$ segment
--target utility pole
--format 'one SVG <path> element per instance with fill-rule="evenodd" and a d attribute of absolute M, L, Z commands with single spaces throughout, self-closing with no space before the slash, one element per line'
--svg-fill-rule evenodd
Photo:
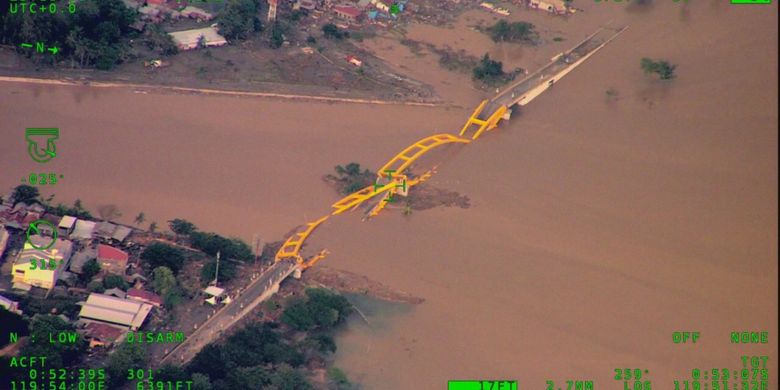
<path fill-rule="evenodd" d="M 253 250 L 255 257 L 255 262 L 256 264 L 262 254 L 263 244 L 262 239 L 259 234 L 255 234 L 253 237 Z"/>
<path fill-rule="evenodd" d="M 218 276 L 220 257 L 220 252 L 218 251 L 216 255 L 216 263 L 215 278 L 213 282 L 213 285 L 216 286 L 218 282 Z"/>
<path fill-rule="evenodd" d="M 268 22 L 274 22 L 276 19 L 277 8 L 278 0 L 270 0 L 268 1 L 269 7 L 267 18 Z"/>

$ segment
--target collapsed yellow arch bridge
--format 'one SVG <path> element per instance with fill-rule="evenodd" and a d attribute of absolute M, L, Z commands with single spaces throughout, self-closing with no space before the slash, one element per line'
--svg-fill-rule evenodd
<path fill-rule="evenodd" d="M 333 211 L 328 215 L 309 223 L 301 230 L 289 236 L 275 255 L 275 262 L 289 260 L 294 261 L 300 271 L 312 266 L 328 254 L 327 250 L 322 250 L 318 254 L 307 259 L 300 254 L 304 242 L 312 232 L 329 218 L 357 208 L 369 200 L 382 194 L 382 199 L 367 212 L 367 217 L 377 216 L 395 194 L 406 196 L 410 188 L 427 180 L 435 173 L 435 168 L 417 177 L 409 177 L 405 171 L 420 157 L 439 146 L 454 143 L 468 144 L 476 140 L 485 133 L 497 128 L 501 120 L 508 120 L 512 112 L 511 107 L 522 107 L 553 86 L 555 82 L 567 74 L 623 32 L 627 27 L 616 29 L 603 27 L 571 49 L 552 58 L 550 63 L 519 81 L 506 88 L 490 100 L 483 100 L 473 112 L 457 135 L 445 133 L 428 136 L 414 143 L 394 156 L 378 171 L 376 184 L 366 187 L 346 196 L 332 205 Z"/>

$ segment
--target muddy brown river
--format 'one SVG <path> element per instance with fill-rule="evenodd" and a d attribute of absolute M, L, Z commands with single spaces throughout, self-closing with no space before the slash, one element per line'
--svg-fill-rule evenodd
<path fill-rule="evenodd" d="M 597 388 L 624 388 L 614 377 L 616 368 L 645 368 L 654 388 L 673 388 L 673 380 L 690 379 L 692 368 L 742 368 L 741 355 L 764 355 L 777 362 L 778 262 L 777 4 L 734 6 L 718 0 L 685 4 L 657 1 L 645 9 L 608 2 L 578 4 L 585 12 L 548 23 L 573 42 L 601 23 L 630 24 L 628 31 L 495 131 L 447 155 L 430 184 L 469 196 L 471 208 L 437 208 L 404 216 L 395 208 L 365 223 L 357 212 L 329 219 L 308 241 L 307 255 L 325 247 L 333 253 L 324 261 L 427 299 L 422 305 L 381 317 L 374 325 L 352 321 L 340 337 L 335 363 L 367 389 L 443 389 L 448 379 L 517 379 L 523 388 L 544 388 L 548 379 L 564 386 L 566 379 L 594 380 Z M 186 95 L 126 90 L 2 83 L 0 87 L 0 187 L 6 192 L 37 167 L 27 157 L 22 136 L 24 127 L 59 127 L 62 133 L 57 159 L 45 167 L 66 176 L 50 193 L 68 203 L 79 197 L 89 209 L 116 203 L 128 223 L 140 210 L 161 225 L 168 219 L 183 216 L 205 229 L 249 239 L 255 234 L 277 241 L 294 226 L 326 214 L 337 195 L 320 180 L 336 164 L 357 161 L 374 169 L 413 141 L 438 131 L 456 132 L 483 93 L 463 86 L 456 100 L 464 109 L 281 102 L 264 99 Z M 457 76 L 445 75 L 436 80 L 432 59 L 415 57 L 396 46 L 385 46 L 387 61 L 420 65 L 411 70 L 456 89 Z M 668 83 L 654 82 L 639 71 L 640 57 L 664 58 L 678 65 L 676 79 Z M 489 47 L 519 66 L 545 62 L 551 51 Z M 769 330 L 769 344 L 731 345 L 729 333 L 740 330 Z M 677 331 L 699 331 L 697 344 L 674 344 L 672 334 Z M 509 18 L 543 24 L 551 17 L 518 10 Z M 777 371 L 770 369 L 769 388 L 777 388 Z M 605 98 L 609 87 L 619 92 L 615 101 Z M 435 34 L 431 27 L 410 34 Z M 469 50 L 478 50 L 478 43 L 465 42 Z"/>

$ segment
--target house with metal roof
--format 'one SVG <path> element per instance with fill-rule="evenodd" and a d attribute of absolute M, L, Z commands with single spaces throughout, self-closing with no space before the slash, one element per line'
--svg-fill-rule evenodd
<path fill-rule="evenodd" d="M 154 306 L 160 308 L 163 304 L 163 299 L 158 295 L 149 291 L 144 290 L 136 288 L 131 288 L 127 290 L 127 298 L 153 305 Z"/>
<path fill-rule="evenodd" d="M 111 239 L 117 228 L 117 225 L 107 221 L 102 221 L 96 225 L 94 233 L 96 237 L 106 240 Z"/>
<path fill-rule="evenodd" d="M 68 237 L 74 230 L 77 219 L 76 217 L 65 215 L 67 216 L 63 216 L 58 225 L 58 232 L 60 237 Z"/>
<path fill-rule="evenodd" d="M 201 40 L 206 47 L 221 46 L 227 44 L 227 40 L 219 34 L 216 28 L 212 27 L 207 27 L 203 28 L 168 33 L 180 50 L 188 50 L 197 48 Z"/>
<path fill-rule="evenodd" d="M 74 230 L 70 236 L 71 239 L 82 240 L 89 240 L 93 238 L 94 231 L 96 227 L 96 223 L 91 221 L 77 220 L 75 226 Z"/>
<path fill-rule="evenodd" d="M 82 268 L 88 261 L 92 259 L 96 259 L 97 255 L 95 250 L 90 248 L 85 248 L 77 252 L 73 255 L 70 261 L 69 270 L 76 274 L 82 274 Z"/>
<path fill-rule="evenodd" d="M 21 316 L 22 312 L 19 308 L 19 302 L 12 300 L 1 295 L 0 296 L 0 307 L 3 307 L 4 309 L 14 313 L 20 314 Z"/>
<path fill-rule="evenodd" d="M 127 237 L 129 236 L 132 231 L 132 229 L 126 226 L 122 226 L 120 225 L 118 226 L 117 226 L 116 230 L 112 236 L 112 239 L 120 243 L 124 242 Z"/>
<path fill-rule="evenodd" d="M 338 5 L 333 8 L 336 15 L 341 18 L 351 21 L 358 21 L 363 12 L 358 8 L 352 6 L 346 5 Z"/>
<path fill-rule="evenodd" d="M 93 322 L 99 322 L 121 327 L 135 331 L 141 327 L 152 308 L 152 305 L 132 300 L 124 299 L 95 293 L 91 293 L 88 297 L 86 301 L 83 305 L 79 314 L 80 320 L 88 323 Z"/>

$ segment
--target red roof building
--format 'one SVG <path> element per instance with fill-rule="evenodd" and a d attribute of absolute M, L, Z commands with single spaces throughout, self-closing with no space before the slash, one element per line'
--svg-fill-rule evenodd
<path fill-rule="evenodd" d="M 163 299 L 158 295 L 148 291 L 134 288 L 131 288 L 127 290 L 126 298 L 150 304 L 159 308 L 163 305 Z"/>
<path fill-rule="evenodd" d="M 97 322 L 90 322 L 85 327 L 85 336 L 90 340 L 90 347 L 111 345 L 113 343 L 123 334 L 123 330 L 109 325 Z"/>
<path fill-rule="evenodd" d="M 115 274 L 124 275 L 128 263 L 129 255 L 125 252 L 119 249 L 103 244 L 99 244 L 97 248 L 97 260 L 100 264 L 102 269 Z"/>
<path fill-rule="evenodd" d="M 335 6 L 334 10 L 337 16 L 351 21 L 357 21 L 361 15 L 362 11 L 356 7 L 348 6 Z"/>
<path fill-rule="evenodd" d="M 188 5 L 186 0 L 146 0 L 148 5 L 158 5 L 165 6 L 172 9 L 177 9 L 182 8 Z"/>

